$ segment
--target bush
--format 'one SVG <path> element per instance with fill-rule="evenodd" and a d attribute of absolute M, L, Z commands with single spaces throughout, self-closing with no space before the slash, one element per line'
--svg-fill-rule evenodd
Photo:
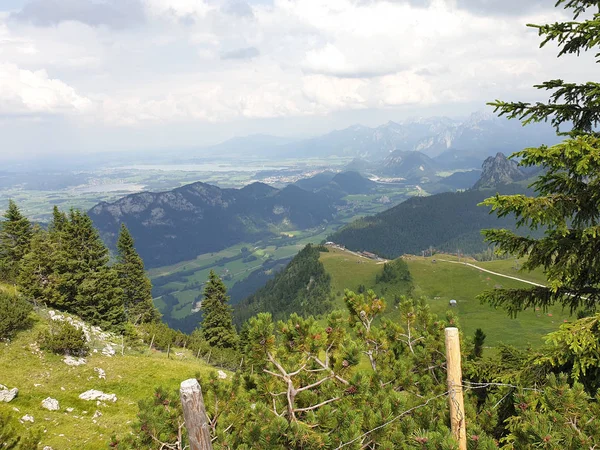
<path fill-rule="evenodd" d="M 11 295 L 4 292 L 0 292 L 0 340 L 9 339 L 20 329 L 24 328 L 29 324 L 28 317 L 32 309 L 32 305 L 22 297 L 17 295 Z"/>
<path fill-rule="evenodd" d="M 59 354 L 66 354 L 78 356 L 84 356 L 88 354 L 89 350 L 84 332 L 68 322 L 61 322 L 57 323 L 52 323 L 49 330 L 40 334 L 38 340 L 42 349 Z"/>
<path fill-rule="evenodd" d="M 36 450 L 40 448 L 38 444 L 40 437 L 39 435 L 30 433 L 24 434 L 16 428 L 18 424 L 16 420 L 11 413 L 0 413 L 0 448 L 4 449 L 19 450 Z"/>

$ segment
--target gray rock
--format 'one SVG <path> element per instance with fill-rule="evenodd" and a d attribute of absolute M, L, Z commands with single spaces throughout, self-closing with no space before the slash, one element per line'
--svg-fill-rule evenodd
<path fill-rule="evenodd" d="M 60 409 L 58 400 L 48 397 L 42 401 L 42 407 L 50 411 L 57 411 Z"/>
<path fill-rule="evenodd" d="M 0 390 L 0 401 L 9 403 L 8 402 L 12 401 L 16 396 L 17 398 L 18 392 L 19 392 L 17 388 L 12 388 L 14 389 L 4 389 Z"/>
<path fill-rule="evenodd" d="M 109 344 L 107 344 L 102 351 L 102 354 L 105 356 L 111 357 L 115 355 L 116 353 L 115 349 Z"/>
<path fill-rule="evenodd" d="M 64 363 L 70 366 L 76 366 L 85 365 L 87 362 L 85 358 L 78 358 L 70 356 L 66 356 L 63 360 Z"/>
<path fill-rule="evenodd" d="M 97 390 L 89 390 L 79 395 L 79 399 L 91 401 L 94 400 L 116 402 L 117 400 L 116 394 L 107 394 Z"/>
<path fill-rule="evenodd" d="M 34 417 L 28 414 L 25 414 L 21 419 L 22 422 L 27 422 L 34 423 Z"/>

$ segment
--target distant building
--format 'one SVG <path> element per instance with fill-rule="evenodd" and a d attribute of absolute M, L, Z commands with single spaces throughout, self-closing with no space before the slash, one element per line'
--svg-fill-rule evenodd
<path fill-rule="evenodd" d="M 449 305 L 452 307 L 456 307 L 457 305 L 457 300 L 453 299 L 452 299 L 449 301 Z"/>

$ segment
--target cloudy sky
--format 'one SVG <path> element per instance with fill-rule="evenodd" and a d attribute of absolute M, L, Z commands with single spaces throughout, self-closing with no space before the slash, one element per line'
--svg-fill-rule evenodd
<path fill-rule="evenodd" d="M 68 152 L 117 151 L 150 148 L 185 148 L 214 143 L 233 136 L 260 133 L 291 136 L 313 135 L 357 123 L 370 125 L 422 115 L 460 116 L 485 108 L 485 102 L 495 99 L 543 99 L 530 86 L 545 79 L 562 77 L 576 81 L 592 79 L 593 56 L 556 58 L 555 47 L 539 51 L 537 34 L 523 25 L 563 19 L 562 12 L 553 8 L 554 0 L 43 0 L 0 0 L 0 156 L 31 156 Z"/>

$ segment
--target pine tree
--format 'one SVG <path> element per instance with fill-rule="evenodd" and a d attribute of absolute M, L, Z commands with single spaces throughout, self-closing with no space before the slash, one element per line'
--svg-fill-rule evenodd
<path fill-rule="evenodd" d="M 232 310 L 228 303 L 229 298 L 227 295 L 225 285 L 215 272 L 211 270 L 208 281 L 205 286 L 201 306 L 203 317 L 201 328 L 202 337 L 212 346 L 224 348 L 232 348 L 237 345 L 238 337 L 232 321 Z"/>
<path fill-rule="evenodd" d="M 22 215 L 14 200 L 9 200 L 8 208 L 4 215 L 4 219 L 0 224 L 0 276 L 6 280 L 11 282 L 15 281 L 18 275 L 21 261 L 24 256 L 28 251 L 32 233 L 31 224 L 27 218 Z"/>
<path fill-rule="evenodd" d="M 521 159 L 520 165 L 528 167 L 535 166 L 543 168 L 543 173 L 532 185 L 539 196 L 533 197 L 522 195 L 500 195 L 486 200 L 483 204 L 489 206 L 500 217 L 515 215 L 519 226 L 534 229 L 545 229 L 544 237 L 537 239 L 527 236 L 521 236 L 507 230 L 486 230 L 484 234 L 500 251 L 520 257 L 528 257 L 522 268 L 526 270 L 543 268 L 548 278 L 548 287 L 535 287 L 527 289 L 497 289 L 483 294 L 481 298 L 494 306 L 504 306 L 512 316 L 527 308 L 544 307 L 558 303 L 568 307 L 573 311 L 581 307 L 594 309 L 600 299 L 600 261 L 598 257 L 600 248 L 600 134 L 596 131 L 600 121 L 600 84 L 593 82 L 581 84 L 552 80 L 535 87 L 552 92 L 549 101 L 545 103 L 505 102 L 497 101 L 492 104 L 500 115 L 518 119 L 526 123 L 548 121 L 568 139 L 552 147 L 528 148 L 511 156 Z M 566 10 L 571 10 L 573 21 L 546 25 L 530 25 L 538 30 L 543 45 L 556 40 L 560 49 L 558 57 L 600 47 L 600 13 L 586 14 L 584 20 L 577 20 L 585 13 L 598 8 L 598 2 L 589 0 L 558 0 L 557 6 L 563 5 Z M 571 125 L 569 132 L 563 129 Z"/>
<path fill-rule="evenodd" d="M 153 304 L 152 297 L 152 285 L 144 270 L 144 265 L 143 261 L 136 251 L 134 245 L 134 241 L 125 224 L 122 224 L 117 244 L 118 253 L 115 268 L 118 274 L 120 286 L 123 291 L 125 305 L 125 309 L 128 320 L 134 323 L 156 322 L 160 320 L 160 314 Z"/>

